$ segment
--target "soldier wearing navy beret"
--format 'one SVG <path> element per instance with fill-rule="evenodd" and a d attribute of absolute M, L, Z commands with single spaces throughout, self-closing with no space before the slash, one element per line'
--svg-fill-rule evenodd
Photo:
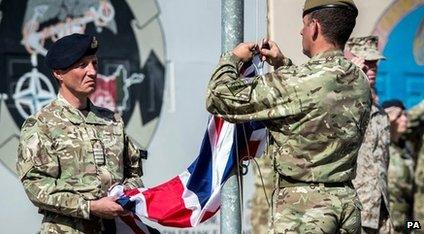
<path fill-rule="evenodd" d="M 143 187 L 140 155 L 141 149 L 124 133 L 124 125 L 120 116 L 109 110 L 95 106 L 89 101 L 89 96 L 95 91 L 97 74 L 97 61 L 96 54 L 99 44 L 94 36 L 79 34 L 72 34 L 58 40 L 52 44 L 46 56 L 45 63 L 51 70 L 59 85 L 58 98 L 27 119 L 22 127 L 18 151 L 17 171 L 28 197 L 44 216 L 41 227 L 41 233 L 100 233 L 105 231 L 113 232 L 114 224 L 113 218 L 124 213 L 123 208 L 115 202 L 116 198 L 107 196 L 108 189 L 115 183 L 122 182 L 128 188 Z"/>
<path fill-rule="evenodd" d="M 393 99 L 383 102 L 382 106 L 389 116 L 390 124 L 390 132 L 391 142 L 389 150 L 390 150 L 390 159 L 388 171 L 388 186 L 389 190 L 390 212 L 394 227 L 396 233 L 405 233 L 406 221 L 409 220 L 413 220 L 414 194 L 414 184 L 415 162 L 413 156 L 413 150 L 410 145 L 405 141 L 404 136 L 408 129 L 408 116 L 403 103 L 397 99 Z"/>

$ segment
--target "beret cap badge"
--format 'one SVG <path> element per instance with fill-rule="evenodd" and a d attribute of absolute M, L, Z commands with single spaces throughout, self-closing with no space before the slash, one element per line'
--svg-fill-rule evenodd
<path fill-rule="evenodd" d="M 98 47 L 98 42 L 94 36 L 93 37 L 91 44 L 91 48 L 94 49 Z"/>

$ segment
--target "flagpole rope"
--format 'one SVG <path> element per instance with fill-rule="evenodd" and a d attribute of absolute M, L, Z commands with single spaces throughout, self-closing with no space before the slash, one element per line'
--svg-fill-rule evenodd
<path fill-rule="evenodd" d="M 244 123 L 243 126 L 243 134 L 245 142 L 247 154 L 247 156 L 245 156 L 240 159 L 241 163 L 241 164 L 246 166 L 246 173 L 243 173 L 243 175 L 246 175 L 247 173 L 247 168 L 250 164 L 250 160 L 247 159 L 252 159 L 254 162 L 258 170 L 261 181 L 262 188 L 267 202 L 269 208 L 271 208 L 271 203 L 268 196 L 266 192 L 265 185 L 260 167 L 256 159 L 255 160 L 255 155 L 251 155 L 250 152 L 250 150 L 248 146 L 248 141 L 246 132 Z M 245 160 L 249 163 L 245 164 L 243 164 L 243 160 L 244 162 Z M 268 145 L 268 140 L 267 142 L 267 147 Z"/>
<path fill-rule="evenodd" d="M 239 199 L 240 211 L 240 218 L 243 214 L 243 189 L 242 176 L 240 172 L 240 156 L 238 144 L 238 138 L 239 137 L 235 137 L 236 151 L 236 161 L 235 159 L 237 166 L 236 164 L 237 172 L 237 179 L 240 186 L 239 193 L 240 201 Z M 236 136 L 238 135 L 237 131 L 238 131 L 237 125 L 235 128 L 235 136 Z M 243 221 L 242 217 L 240 220 L 242 222 L 244 222 Z M 242 133 L 245 134 L 245 133 L 246 132 Z M 242 225 L 242 223 L 240 224 Z"/>
<path fill-rule="evenodd" d="M 256 159 L 254 157 L 253 160 L 258 170 L 261 181 L 262 188 L 265 196 L 265 198 L 269 208 L 271 208 L 271 204 L 270 200 L 266 191 L 264 182 L 263 177 L 261 172 L 260 167 Z"/>

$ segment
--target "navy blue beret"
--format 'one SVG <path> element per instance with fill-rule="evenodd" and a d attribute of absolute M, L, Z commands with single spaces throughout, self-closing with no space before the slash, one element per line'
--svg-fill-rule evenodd
<path fill-rule="evenodd" d="M 61 38 L 52 44 L 45 58 L 45 62 L 48 67 L 53 70 L 64 70 L 68 68 L 75 63 L 80 59 L 85 56 L 90 55 L 94 55 L 98 48 L 98 43 L 95 37 L 90 35 L 80 34 L 75 33 Z"/>
<path fill-rule="evenodd" d="M 382 103 L 382 107 L 385 109 L 386 108 L 393 107 L 397 107 L 403 110 L 405 110 L 405 105 L 404 107 L 403 102 L 397 99 L 390 99 L 392 100 L 388 100 Z"/>

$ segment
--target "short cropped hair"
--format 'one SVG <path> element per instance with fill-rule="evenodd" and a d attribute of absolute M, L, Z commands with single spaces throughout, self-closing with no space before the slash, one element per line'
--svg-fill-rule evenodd
<path fill-rule="evenodd" d="M 354 10 L 346 8 L 328 8 L 319 10 L 310 13 L 310 19 L 316 19 L 320 24 L 323 35 L 329 42 L 339 46 L 340 46 L 342 49 L 350 37 L 350 36 L 356 24 L 356 18 L 357 14 Z"/>

